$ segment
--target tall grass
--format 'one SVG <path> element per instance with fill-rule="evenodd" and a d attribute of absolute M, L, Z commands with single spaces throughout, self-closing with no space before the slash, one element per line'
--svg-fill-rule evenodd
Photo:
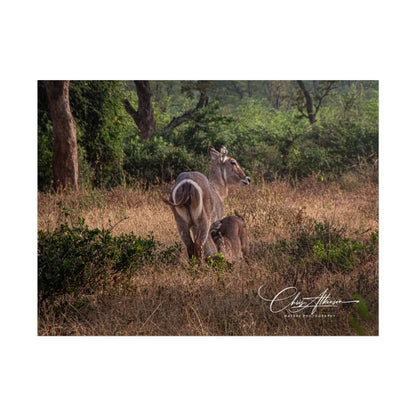
<path fill-rule="evenodd" d="M 225 202 L 225 215 L 232 215 L 236 209 L 245 219 L 250 241 L 250 260 L 229 266 L 221 263 L 196 264 L 188 261 L 183 250 L 179 260 L 173 263 L 159 263 L 145 264 L 132 275 L 130 287 L 102 291 L 92 294 L 64 294 L 39 304 L 38 335 L 333 335 L 378 334 L 378 254 L 377 243 L 378 217 L 378 187 L 372 181 L 350 180 L 348 187 L 335 182 L 324 183 L 312 177 L 299 182 L 294 186 L 284 181 L 233 188 Z M 90 228 L 111 228 L 113 236 L 133 233 L 138 236 L 153 235 L 155 240 L 166 248 L 181 243 L 171 211 L 159 198 L 159 193 L 168 191 L 168 185 L 146 189 L 141 187 L 86 191 L 68 195 L 38 193 L 38 229 L 44 231 L 52 231 L 65 221 L 62 208 L 75 218 L 82 217 Z M 270 312 L 270 305 L 258 296 L 260 286 L 271 298 L 284 288 L 294 285 L 304 297 L 317 296 L 328 288 L 332 298 L 346 300 L 361 299 L 360 308 L 355 304 L 344 304 L 334 309 L 334 317 L 292 317 Z M 316 224 L 326 225 L 324 237 L 317 232 Z"/>

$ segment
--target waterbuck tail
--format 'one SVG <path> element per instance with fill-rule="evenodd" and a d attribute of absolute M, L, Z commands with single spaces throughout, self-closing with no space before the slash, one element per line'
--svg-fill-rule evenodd
<path fill-rule="evenodd" d="M 179 184 L 172 193 L 171 198 L 173 200 L 169 200 L 161 195 L 160 196 L 163 202 L 173 207 L 180 207 L 189 205 L 191 201 L 192 191 L 192 184 L 185 182 Z"/>
<path fill-rule="evenodd" d="M 202 199 L 203 191 L 199 184 L 190 179 L 183 179 L 173 190 L 170 199 L 170 206 L 190 227 L 192 225 L 200 227 L 200 219 L 203 208 L 203 203 Z"/>
<path fill-rule="evenodd" d="M 197 212 L 201 208 L 202 200 L 202 190 L 200 186 L 194 181 L 189 179 L 185 179 L 178 184 L 174 189 L 171 196 L 171 202 L 172 206 L 177 207 L 188 206 L 193 205 L 193 209 L 197 208 Z"/>
<path fill-rule="evenodd" d="M 244 220 L 245 219 L 241 216 L 243 215 L 240 215 L 237 211 L 236 209 L 234 212 L 236 217 L 240 218 L 240 219 Z"/>
<path fill-rule="evenodd" d="M 171 206 L 172 205 L 170 201 L 161 194 L 159 194 L 160 199 L 166 204 Z"/>
<path fill-rule="evenodd" d="M 166 198 L 161 195 L 160 196 L 161 200 L 166 204 L 172 207 L 179 207 L 186 206 L 189 202 L 190 199 L 189 196 L 178 201 L 176 201 L 176 203 L 170 201 Z"/>

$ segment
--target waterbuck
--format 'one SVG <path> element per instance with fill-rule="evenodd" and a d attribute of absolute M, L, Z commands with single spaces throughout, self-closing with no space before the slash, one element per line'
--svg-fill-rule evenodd
<path fill-rule="evenodd" d="M 179 174 L 171 191 L 169 200 L 164 200 L 171 208 L 174 215 L 179 233 L 186 247 L 189 258 L 193 256 L 199 259 L 216 254 L 217 250 L 209 232 L 211 224 L 223 217 L 223 199 L 228 195 L 228 185 L 246 185 L 250 184 L 250 179 L 238 164 L 236 160 L 227 156 L 228 152 L 226 148 L 222 146 L 220 153 L 212 147 L 208 148 L 212 164 L 208 178 L 200 172 L 184 172 Z"/>
<path fill-rule="evenodd" d="M 210 232 L 211 236 L 218 251 L 222 253 L 226 259 L 232 262 L 242 258 L 248 259 L 248 239 L 246 225 L 244 219 L 236 213 L 236 216 L 229 216 L 215 222 L 211 225 Z"/>

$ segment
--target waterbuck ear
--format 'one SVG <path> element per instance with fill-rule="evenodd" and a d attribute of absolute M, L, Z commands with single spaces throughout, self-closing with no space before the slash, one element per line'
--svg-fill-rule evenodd
<path fill-rule="evenodd" d="M 237 212 L 237 210 L 234 211 L 235 216 L 239 218 L 244 221 L 245 221 L 243 217 Z"/>
<path fill-rule="evenodd" d="M 222 146 L 221 149 L 221 161 L 224 162 L 227 158 L 228 151 L 225 146 Z"/>
<path fill-rule="evenodd" d="M 214 161 L 218 159 L 220 155 L 220 154 L 214 147 L 210 146 L 209 149 L 208 149 L 211 160 Z"/>
<path fill-rule="evenodd" d="M 220 220 L 215 222 L 211 225 L 210 230 L 211 234 L 217 234 L 219 230 L 220 229 L 222 224 Z"/>

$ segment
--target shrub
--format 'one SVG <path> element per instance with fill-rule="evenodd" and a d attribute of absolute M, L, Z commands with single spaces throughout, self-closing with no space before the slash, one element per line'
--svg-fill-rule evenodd
<path fill-rule="evenodd" d="M 44 135 L 40 135 L 38 139 L 38 188 L 43 191 L 47 191 L 51 186 L 53 180 L 52 161 L 52 138 L 48 136 Z"/>
<path fill-rule="evenodd" d="M 137 136 L 130 139 L 126 147 L 126 156 L 124 160 L 124 168 L 130 177 L 136 180 L 144 180 L 147 184 L 173 180 L 178 174 L 184 171 L 204 170 L 208 160 L 206 155 L 197 155 L 190 153 L 183 147 L 177 147 L 160 137 L 156 137 L 145 142 L 141 142 Z"/>
<path fill-rule="evenodd" d="M 349 316 L 348 321 L 350 325 L 354 331 L 357 335 L 368 335 L 368 334 L 364 327 L 365 322 L 370 319 L 370 314 L 368 309 L 367 302 L 361 295 L 355 294 L 352 298 L 359 301 L 355 305 L 355 313 Z"/>
<path fill-rule="evenodd" d="M 202 273 L 213 272 L 217 278 L 217 282 L 221 280 L 221 276 L 232 268 L 232 263 L 227 260 L 222 253 L 218 253 L 211 256 L 206 257 L 206 262 L 199 261 L 196 257 L 192 256 L 189 261 L 189 269 L 190 273 L 194 279 L 200 278 Z"/>
<path fill-rule="evenodd" d="M 52 232 L 38 231 L 38 294 L 41 301 L 55 295 L 70 294 L 76 295 L 82 293 L 92 294 L 118 282 L 128 282 L 134 271 L 143 265 L 152 263 L 160 259 L 165 262 L 172 262 L 182 247 L 178 244 L 163 250 L 158 250 L 160 244 L 155 241 L 153 235 L 149 235 L 145 238 L 135 236 L 133 233 L 117 237 L 111 235 L 111 229 L 90 229 L 83 218 L 79 218 L 73 227 L 66 222 Z"/>
<path fill-rule="evenodd" d="M 214 270 L 216 273 L 220 274 L 230 269 L 231 269 L 232 265 L 229 261 L 228 262 L 222 253 L 218 253 L 216 254 L 208 257 L 206 261 L 207 261 L 207 268 L 210 269 Z"/>
<path fill-rule="evenodd" d="M 171 140 L 174 145 L 185 149 L 193 154 L 197 154 L 202 155 L 206 158 L 208 146 L 213 146 L 218 148 L 224 144 L 227 148 L 232 148 L 232 144 L 234 139 L 233 135 L 229 133 L 229 126 L 233 121 L 231 118 L 222 114 L 218 102 L 216 101 L 198 110 L 189 121 L 184 123 L 172 131 L 167 138 Z"/>
<path fill-rule="evenodd" d="M 325 267 L 332 272 L 341 271 L 349 271 L 353 269 L 363 261 L 366 257 L 374 254 L 377 243 L 377 233 L 373 232 L 369 241 L 364 243 L 345 237 L 346 228 L 337 228 L 331 225 L 326 221 L 322 223 L 315 221 L 313 230 L 310 234 L 306 229 L 302 228 L 295 233 L 296 237 L 292 240 L 288 241 L 284 240 L 279 241 L 278 244 L 271 247 L 272 250 L 289 254 L 291 263 L 301 263 L 308 267 L 312 271 L 318 271 Z"/>

